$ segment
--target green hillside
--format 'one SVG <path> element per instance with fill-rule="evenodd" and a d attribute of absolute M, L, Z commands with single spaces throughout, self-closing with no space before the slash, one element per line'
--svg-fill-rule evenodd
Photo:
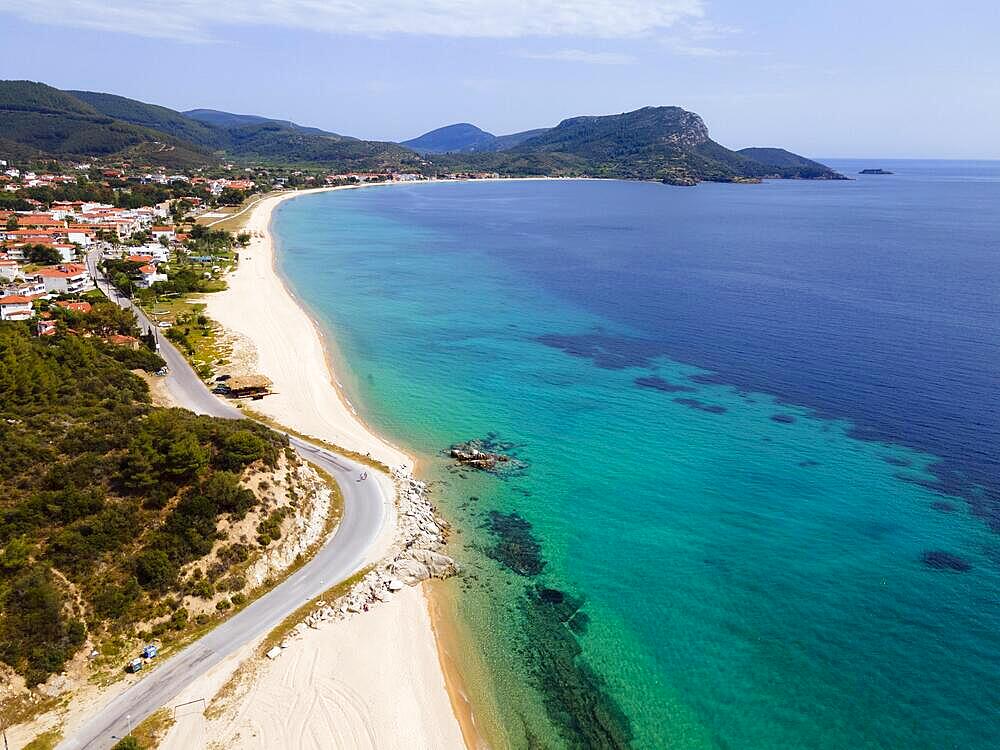
<path fill-rule="evenodd" d="M 662 181 L 675 184 L 693 184 L 699 181 L 745 181 L 773 177 L 821 179 L 843 179 L 824 165 L 780 149 L 756 148 L 733 151 L 713 141 L 699 115 L 677 107 L 648 107 L 618 115 L 571 117 L 555 127 L 497 137 L 468 123 L 443 127 L 404 144 L 362 140 L 271 118 L 203 109 L 183 112 L 106 93 L 60 91 L 44 84 L 21 81 L 0 81 L 0 150 L 16 159 L 40 156 L 128 159 L 137 163 L 192 168 L 225 159 L 249 163 L 313 166 L 334 171 L 407 171 L 427 174 L 490 170 L 511 175 L 573 175 Z M 428 155 L 423 158 L 407 144 Z"/>
<path fill-rule="evenodd" d="M 535 136 L 545 132 L 545 128 L 498 136 L 483 130 L 470 123 L 459 123 L 431 130 L 416 138 L 401 142 L 401 145 L 423 154 L 494 152 L 512 148 Z"/>
<path fill-rule="evenodd" d="M 316 135 L 337 136 L 337 134 L 313 127 L 303 126 L 288 120 L 283 120 L 255 115 L 236 114 L 217 110 L 205 109 L 195 109 L 179 113 L 186 117 L 211 126 L 225 129 L 238 128 L 250 125 L 277 125 L 286 129 Z"/>
<path fill-rule="evenodd" d="M 211 149 L 218 148 L 225 144 L 223 134 L 216 129 L 168 108 L 106 93 L 79 91 L 66 92 L 86 103 L 104 115 L 129 123 L 153 129 L 193 144 Z"/>
<path fill-rule="evenodd" d="M 831 170 L 823 164 L 806 158 L 780 148 L 746 148 L 738 151 L 739 154 L 768 168 L 784 177 L 817 179 L 828 177 Z"/>
<path fill-rule="evenodd" d="M 295 164 L 317 164 L 340 170 L 419 170 L 423 161 L 415 152 L 393 143 L 360 140 L 343 136 L 311 134 L 293 130 L 276 123 L 265 123 L 228 129 L 226 155 L 248 161 L 273 162 Z"/>
<path fill-rule="evenodd" d="M 44 84 L 27 81 L 2 81 L 0 85 L 0 132 L 4 141 L 16 144 L 11 150 L 16 153 L 63 158 L 117 157 L 134 148 L 133 153 L 153 155 L 155 163 L 186 165 L 207 162 L 210 157 L 195 145 L 167 134 L 108 116 L 69 93 L 58 90 Z"/>
<path fill-rule="evenodd" d="M 94 643 L 131 635 L 141 623 L 160 622 L 164 632 L 183 629 L 189 615 L 180 603 L 183 590 L 198 583 L 182 580 L 182 566 L 206 555 L 218 541 L 217 523 L 220 518 L 241 519 L 258 501 L 238 480 L 250 466 L 273 467 L 288 441 L 281 435 L 250 421 L 213 419 L 182 410 L 151 407 L 147 385 L 111 354 L 130 360 L 144 352 L 152 369 L 163 364 L 150 352 L 108 348 L 96 339 L 70 335 L 32 336 L 27 323 L 0 322 L 0 659 L 23 675 L 31 687 L 59 671 L 89 636 Z M 87 319 L 132 334 L 132 316 L 105 302 L 106 310 L 97 305 Z"/>
<path fill-rule="evenodd" d="M 672 183 L 689 184 L 700 180 L 733 181 L 759 178 L 775 174 L 776 170 L 745 155 L 728 149 L 712 140 L 704 123 L 698 115 L 678 107 L 648 107 L 619 115 L 578 117 L 569 119 L 505 152 L 522 156 L 559 153 L 579 157 L 587 163 L 589 173 L 595 176 L 661 180 Z M 823 173 L 809 175 L 834 177 L 835 173 L 821 165 L 802 159 L 812 173 L 818 166 Z M 782 167 L 783 176 L 798 176 L 807 169 L 804 165 Z"/>

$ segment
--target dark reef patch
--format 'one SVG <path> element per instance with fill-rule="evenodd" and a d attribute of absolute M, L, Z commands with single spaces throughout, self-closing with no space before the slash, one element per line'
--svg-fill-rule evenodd
<path fill-rule="evenodd" d="M 954 512 L 957 508 L 953 503 L 946 501 L 941 500 L 932 502 L 930 507 L 935 510 L 943 512 Z"/>
<path fill-rule="evenodd" d="M 802 468 L 808 468 L 817 466 L 821 465 L 820 462 L 813 460 L 803 460 L 796 465 Z"/>
<path fill-rule="evenodd" d="M 530 577 L 539 575 L 547 564 L 542 556 L 541 547 L 533 533 L 531 524 L 516 512 L 505 514 L 492 510 L 484 527 L 495 537 L 496 543 L 485 550 L 487 555 L 519 575 Z"/>
<path fill-rule="evenodd" d="M 726 413 L 727 409 L 721 405 L 709 404 L 693 398 L 674 398 L 674 402 L 696 410 L 714 414 L 721 414 Z"/>
<path fill-rule="evenodd" d="M 535 338 L 536 341 L 551 348 L 558 349 L 571 356 L 591 360 L 595 366 L 604 369 L 616 370 L 634 367 L 651 367 L 653 359 L 666 353 L 663 344 L 648 340 L 630 338 L 612 335 L 601 332 L 584 334 L 544 334 Z"/>
<path fill-rule="evenodd" d="M 959 572 L 966 572 L 972 569 L 971 564 L 953 553 L 937 550 L 933 550 L 924 552 L 921 559 L 923 563 L 929 567 L 940 570 L 947 570 Z"/>
<path fill-rule="evenodd" d="M 574 597 L 555 589 L 535 586 L 528 589 L 521 603 L 524 625 L 525 660 L 533 681 L 540 691 L 547 714 L 569 747 L 580 750 L 594 748 L 621 750 L 632 747 L 633 731 L 629 719 L 609 693 L 607 683 L 582 657 L 582 649 L 576 637 L 583 599 Z"/>
<path fill-rule="evenodd" d="M 697 389 L 689 386 L 672 383 L 658 376 L 635 377 L 634 383 L 640 387 L 655 390 L 666 393 L 685 392 L 696 392 Z"/>
<path fill-rule="evenodd" d="M 905 468 L 912 466 L 912 461 L 907 459 L 888 455 L 880 456 L 884 462 L 893 466 Z"/>
<path fill-rule="evenodd" d="M 792 415 L 781 413 L 771 415 L 770 419 L 776 423 L 785 424 L 792 424 L 796 422 L 796 418 Z"/>

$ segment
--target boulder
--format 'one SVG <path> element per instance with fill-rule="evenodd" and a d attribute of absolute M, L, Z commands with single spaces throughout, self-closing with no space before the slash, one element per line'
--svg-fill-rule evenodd
<path fill-rule="evenodd" d="M 397 578 L 404 583 L 412 585 L 431 577 L 440 578 L 447 578 L 458 573 L 458 566 L 454 560 L 447 556 L 430 550 L 422 549 L 412 549 L 404 556 L 397 560 L 394 566 Z"/>

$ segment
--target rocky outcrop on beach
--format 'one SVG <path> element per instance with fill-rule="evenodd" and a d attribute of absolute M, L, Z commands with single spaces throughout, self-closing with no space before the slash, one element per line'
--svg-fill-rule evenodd
<path fill-rule="evenodd" d="M 459 573 L 458 563 L 441 551 L 446 543 L 449 529 L 447 523 L 437 516 L 428 496 L 428 485 L 406 474 L 396 473 L 394 477 L 397 493 L 397 535 L 391 551 L 345 595 L 334 601 L 318 601 L 315 607 L 292 631 L 289 637 L 280 643 L 280 648 L 287 648 L 292 638 L 303 633 L 309 628 L 320 628 L 328 624 L 360 614 L 381 603 L 391 601 L 392 597 L 407 586 L 414 586 L 430 578 L 446 579 Z"/>

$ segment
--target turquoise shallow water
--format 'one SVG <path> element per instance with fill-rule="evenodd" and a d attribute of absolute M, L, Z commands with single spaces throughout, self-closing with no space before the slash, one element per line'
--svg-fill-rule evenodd
<path fill-rule="evenodd" d="M 395 186 L 306 197 L 283 204 L 275 218 L 280 270 L 335 336 L 347 366 L 340 374 L 353 401 L 376 429 L 418 452 L 446 516 L 457 526 L 452 546 L 466 573 L 451 583 L 460 617 L 473 635 L 466 661 L 482 660 L 492 679 L 470 685 L 494 742 L 513 747 L 988 748 L 1000 734 L 1000 547 L 992 522 L 994 451 L 985 447 L 996 435 L 996 297 L 1000 284 L 995 246 L 983 241 L 998 227 L 975 210 L 997 196 L 1000 173 L 922 164 L 895 185 L 790 183 L 677 189 L 656 185 L 573 182 Z M 504 477 L 454 472 L 440 452 L 451 444 L 495 433 L 525 465 Z M 925 200 L 940 206 L 952 257 L 934 257 L 926 231 L 897 237 L 899 220 L 926 221 Z M 529 558 L 534 538 L 545 566 L 538 575 L 520 575 L 494 549 L 503 538 Z M 542 588 L 582 599 L 585 617 L 562 623 Z M 496 535 L 490 512 L 515 513 L 531 526 L 527 537 Z M 952 183 L 960 185 L 969 216 L 946 200 Z M 855 342 L 836 331 L 853 327 Z M 910 380 L 916 362 L 924 377 Z"/>

